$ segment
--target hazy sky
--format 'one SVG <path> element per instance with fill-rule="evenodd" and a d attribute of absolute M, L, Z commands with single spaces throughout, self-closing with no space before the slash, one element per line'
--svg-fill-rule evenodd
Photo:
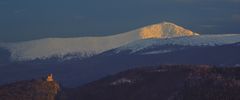
<path fill-rule="evenodd" d="M 240 0 L 0 0 L 0 42 L 5 41 L 18 41 L 49 37 L 68 37 L 86 35 L 98 35 L 115 34 L 128 31 L 137 28 L 147 25 L 164 21 L 169 21 L 190 29 L 195 32 L 198 32 L 203 34 L 236 33 L 240 33 Z"/>

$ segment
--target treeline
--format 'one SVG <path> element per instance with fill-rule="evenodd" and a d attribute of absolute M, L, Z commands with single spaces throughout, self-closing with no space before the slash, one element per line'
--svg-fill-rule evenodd
<path fill-rule="evenodd" d="M 53 82 L 48 82 L 44 80 L 39 79 L 39 80 L 22 81 L 14 83 L 7 85 L 1 86 L 0 89 L 0 100 L 55 100 L 56 98 L 57 93 L 59 92 L 60 88 L 58 84 L 59 83 Z"/>
<path fill-rule="evenodd" d="M 174 98 L 173 100 L 240 100 L 240 79 L 239 81 L 240 73 L 240 68 L 237 67 L 233 68 L 234 67 L 229 68 L 225 67 L 225 68 L 212 67 L 208 66 L 200 66 L 202 67 L 193 68 L 192 72 L 189 75 L 189 76 L 185 82 L 183 89 L 180 91 L 178 93 Z"/>

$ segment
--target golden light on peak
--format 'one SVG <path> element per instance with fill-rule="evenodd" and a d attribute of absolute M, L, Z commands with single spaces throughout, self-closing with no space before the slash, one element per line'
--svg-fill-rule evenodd
<path fill-rule="evenodd" d="M 141 28 L 140 35 L 142 39 L 153 38 L 161 38 L 162 36 L 161 26 L 159 25 L 154 25 L 150 27 L 146 27 L 142 29 Z"/>
<path fill-rule="evenodd" d="M 161 24 L 157 24 L 146 27 L 141 29 L 139 34 L 142 39 L 155 38 L 165 38 L 174 37 L 187 36 L 198 35 L 198 34 L 191 31 L 183 28 L 183 27 L 178 26 L 174 24 L 168 23 L 165 23 Z"/>

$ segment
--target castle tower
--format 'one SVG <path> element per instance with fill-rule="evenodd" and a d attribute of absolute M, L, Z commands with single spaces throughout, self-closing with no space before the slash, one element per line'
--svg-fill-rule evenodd
<path fill-rule="evenodd" d="M 48 74 L 47 79 L 45 79 L 49 82 L 52 82 L 53 80 L 53 75 L 52 74 Z"/>

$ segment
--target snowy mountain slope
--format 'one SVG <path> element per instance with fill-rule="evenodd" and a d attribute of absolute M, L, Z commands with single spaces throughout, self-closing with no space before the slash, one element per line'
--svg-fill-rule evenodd
<path fill-rule="evenodd" d="M 35 77 L 39 77 L 45 75 L 49 73 L 53 73 L 56 80 L 62 83 L 62 85 L 70 87 L 78 86 L 98 79 L 104 77 L 104 76 L 113 74 L 120 71 L 126 70 L 140 66 L 156 65 L 167 64 L 207 64 L 216 65 L 231 66 L 236 65 L 234 66 L 239 66 L 240 58 L 240 41 L 239 43 L 223 45 L 219 46 L 177 46 L 171 47 L 171 45 L 165 46 L 154 46 L 153 48 L 141 50 L 135 53 L 131 54 L 128 52 L 120 52 L 116 54 L 113 49 L 94 56 L 84 59 L 78 60 L 80 59 L 74 59 L 62 61 L 57 63 L 47 60 L 47 62 L 43 61 L 43 63 L 36 62 L 32 61 L 25 62 L 11 63 L 0 67 L 0 85 L 18 80 L 22 80 L 31 79 Z M 170 52 L 166 53 L 148 54 L 142 54 L 154 51 L 164 49 L 164 48 L 171 49 L 178 49 Z M 179 50 L 178 48 L 185 48 Z"/>
<path fill-rule="evenodd" d="M 89 37 L 67 38 L 49 38 L 37 40 L 28 41 L 17 43 L 4 43 L 0 44 L 0 47 L 7 49 L 11 52 L 11 59 L 14 60 L 20 61 L 29 60 L 40 59 L 44 59 L 52 57 L 57 57 L 62 58 L 66 55 L 71 54 L 77 54 L 81 57 L 87 57 L 115 48 L 119 47 L 138 40 L 152 38 L 170 38 L 174 37 L 187 36 L 198 35 L 198 34 L 171 23 L 165 22 L 163 22 L 163 23 L 151 25 L 125 33 L 115 35 L 98 37 Z"/>
<path fill-rule="evenodd" d="M 223 34 L 219 35 L 200 35 L 196 36 L 182 37 L 171 38 L 159 39 L 148 39 L 136 41 L 123 46 L 116 49 L 115 52 L 117 53 L 123 51 L 130 50 L 132 54 L 133 53 L 144 49 L 146 48 L 149 48 L 155 46 L 172 45 L 189 46 L 215 46 L 220 45 L 231 44 L 235 43 L 240 42 L 240 34 Z"/>

